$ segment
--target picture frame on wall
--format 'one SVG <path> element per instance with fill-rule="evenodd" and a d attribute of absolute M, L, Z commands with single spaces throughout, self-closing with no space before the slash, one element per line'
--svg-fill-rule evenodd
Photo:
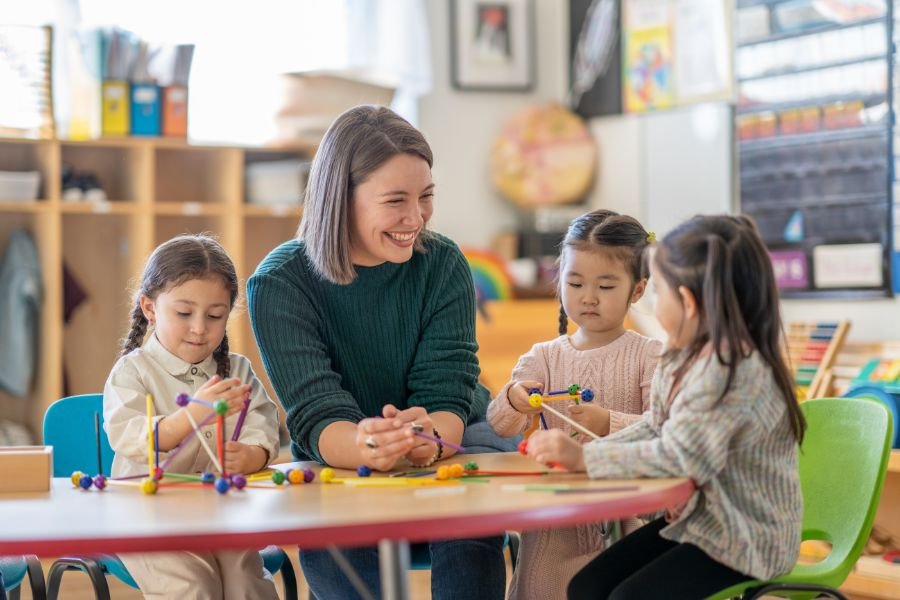
<path fill-rule="evenodd" d="M 534 87 L 534 0 L 450 0 L 450 11 L 451 81 L 456 89 L 470 91 L 497 91 L 526 92 Z"/>

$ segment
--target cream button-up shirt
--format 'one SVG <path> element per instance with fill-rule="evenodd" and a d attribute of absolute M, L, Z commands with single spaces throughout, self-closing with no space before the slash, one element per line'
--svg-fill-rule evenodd
<path fill-rule="evenodd" d="M 153 334 L 144 345 L 118 360 L 111 372 L 104 388 L 104 427 L 115 455 L 111 471 L 113 478 L 148 473 L 148 428 L 146 396 L 149 392 L 153 397 L 153 424 L 180 409 L 175 400 L 179 393 L 195 394 L 206 381 L 216 373 L 216 360 L 211 356 L 197 364 L 188 363 L 166 350 Z M 277 457 L 279 448 L 279 425 L 277 408 L 254 373 L 249 360 L 242 355 L 230 353 L 231 376 L 251 385 L 251 401 L 238 441 L 248 445 L 257 445 L 267 450 L 270 460 Z M 186 474 L 213 470 L 213 464 L 195 434 L 166 467 L 167 471 Z M 216 448 L 216 426 L 214 418 L 200 432 L 214 453 Z M 230 440 L 239 415 L 235 412 L 226 419 L 226 440 Z M 159 452 L 159 463 L 163 464 L 169 452 Z"/>

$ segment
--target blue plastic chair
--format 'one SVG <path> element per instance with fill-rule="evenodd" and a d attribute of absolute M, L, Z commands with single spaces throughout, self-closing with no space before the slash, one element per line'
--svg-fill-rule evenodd
<path fill-rule="evenodd" d="M 35 555 L 0 557 L 0 572 L 8 600 L 20 600 L 21 585 L 27 575 L 34 600 L 46 600 L 46 592 L 45 581 L 41 565 Z"/>
<path fill-rule="evenodd" d="M 53 403 L 46 411 L 43 423 L 43 434 L 44 444 L 53 446 L 53 477 L 70 477 L 75 470 L 95 475 L 98 469 L 94 427 L 95 414 L 99 416 L 101 456 L 104 472 L 108 475 L 114 454 L 103 427 L 103 394 L 85 394 L 63 398 Z M 130 587 L 139 588 L 124 565 L 115 555 L 99 555 L 62 557 L 52 564 L 48 574 L 47 597 L 51 600 L 57 600 L 63 574 L 69 570 L 80 570 L 90 576 L 97 600 L 110 600 L 109 591 L 105 575 L 111 574 Z M 286 553 L 279 546 L 268 546 L 260 551 L 265 569 L 273 575 L 281 571 L 284 599 L 297 599 L 296 577 L 291 563 Z"/>

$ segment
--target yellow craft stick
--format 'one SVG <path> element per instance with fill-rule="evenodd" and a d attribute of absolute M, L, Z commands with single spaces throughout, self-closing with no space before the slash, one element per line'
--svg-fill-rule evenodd
<path fill-rule="evenodd" d="M 152 478 L 155 471 L 154 466 L 154 438 L 153 415 L 153 399 L 152 395 L 148 393 L 146 396 L 147 416 L 148 434 L 148 472 Z"/>
<path fill-rule="evenodd" d="M 209 456 L 216 470 L 222 473 L 222 469 L 221 466 L 216 458 L 215 454 L 208 445 L 194 418 L 192 416 L 189 410 L 185 410 L 185 413 L 192 426 L 196 432 L 196 436 Z"/>
<path fill-rule="evenodd" d="M 333 479 L 327 483 L 344 483 L 342 484 L 358 487 L 408 487 L 431 486 L 445 486 L 462 485 L 458 480 L 439 480 L 419 478 L 394 478 L 379 477 L 375 478 L 357 478 Z"/>
<path fill-rule="evenodd" d="M 542 407 L 546 410 L 550 412 L 571 425 L 575 428 L 596 440 L 602 439 L 597 435 L 575 421 L 556 410 L 546 404 L 542 404 Z"/>

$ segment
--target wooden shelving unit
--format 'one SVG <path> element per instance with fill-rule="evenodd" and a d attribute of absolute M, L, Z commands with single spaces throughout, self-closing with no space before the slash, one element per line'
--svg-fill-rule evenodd
<path fill-rule="evenodd" d="M 302 211 L 300 204 L 289 206 L 250 205 L 245 202 L 244 171 L 246 164 L 290 157 L 311 158 L 315 147 L 257 148 L 191 145 L 179 140 L 159 138 L 125 138 L 88 141 L 0 139 L 0 170 L 22 171 L 37 170 L 42 176 L 38 201 L 0 201 L 0 252 L 12 231 L 23 228 L 30 232 L 38 246 L 43 278 L 43 297 L 37 370 L 30 396 L 23 400 L 0 391 L 0 417 L 27 425 L 39 440 L 43 415 L 48 405 L 65 394 L 99 392 L 117 355 L 117 344 L 127 328 L 131 289 L 153 247 L 176 234 L 207 231 L 216 235 L 231 254 L 243 284 L 269 250 L 295 234 Z M 96 173 L 109 201 L 62 201 L 61 174 L 63 165 Z M 231 350 L 250 356 L 258 375 L 268 384 L 253 339 L 246 311 L 239 308 L 228 323 Z M 68 325 L 63 323 L 63 262 L 87 294 L 87 300 L 75 310 Z M 64 389 L 64 370 L 69 384 Z"/>

